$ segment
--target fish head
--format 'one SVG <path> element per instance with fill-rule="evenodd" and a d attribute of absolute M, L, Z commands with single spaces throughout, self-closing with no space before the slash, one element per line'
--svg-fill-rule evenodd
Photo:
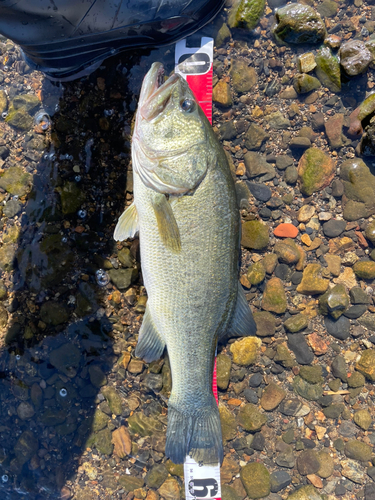
<path fill-rule="evenodd" d="M 165 82 L 163 66 L 159 63 L 154 63 L 144 79 L 141 92 L 134 130 L 132 148 L 133 167 L 147 186 L 159 192 L 166 194 L 184 194 L 196 188 L 205 176 L 208 166 L 213 159 L 213 155 L 208 138 L 209 123 L 185 80 L 179 74 L 173 74 Z"/>

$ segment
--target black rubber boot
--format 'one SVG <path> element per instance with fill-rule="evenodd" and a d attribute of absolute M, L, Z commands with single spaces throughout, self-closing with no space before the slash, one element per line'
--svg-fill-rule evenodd
<path fill-rule="evenodd" d="M 72 80 L 89 73 L 98 67 L 104 59 L 120 51 L 136 47 L 154 47 L 172 43 L 193 33 L 209 22 L 222 7 L 225 0 L 0 0 L 0 33 L 20 45 L 26 62 L 33 68 L 41 71 L 51 79 L 62 80 Z"/>

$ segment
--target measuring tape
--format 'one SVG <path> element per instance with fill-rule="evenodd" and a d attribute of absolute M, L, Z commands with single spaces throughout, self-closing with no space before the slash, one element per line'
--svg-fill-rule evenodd
<path fill-rule="evenodd" d="M 186 46 L 186 39 L 179 41 L 175 47 L 175 72 L 179 74 L 188 82 L 189 86 L 209 121 L 212 125 L 212 91 L 213 69 L 213 49 L 214 43 L 212 38 L 202 37 L 200 46 L 191 48 Z M 216 463 L 204 465 L 198 463 L 188 455 L 184 463 L 184 471 L 186 500 L 221 500 L 220 464 Z M 218 400 L 216 377 L 216 359 L 215 359 L 212 388 L 217 404 Z"/>

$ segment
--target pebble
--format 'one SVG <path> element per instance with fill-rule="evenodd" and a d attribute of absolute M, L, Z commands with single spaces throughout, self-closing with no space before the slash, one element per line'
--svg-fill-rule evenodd
<path fill-rule="evenodd" d="M 309 364 L 313 361 L 314 355 L 312 351 L 308 345 L 303 335 L 299 333 L 288 334 L 288 346 L 296 357 L 297 362 L 304 365 Z"/>

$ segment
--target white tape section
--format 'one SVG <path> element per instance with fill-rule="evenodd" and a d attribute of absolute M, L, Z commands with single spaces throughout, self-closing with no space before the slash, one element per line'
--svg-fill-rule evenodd
<path fill-rule="evenodd" d="M 185 490 L 186 500 L 221 500 L 220 463 L 209 465 L 198 464 L 195 460 L 188 456 L 187 455 L 184 465 Z"/>

